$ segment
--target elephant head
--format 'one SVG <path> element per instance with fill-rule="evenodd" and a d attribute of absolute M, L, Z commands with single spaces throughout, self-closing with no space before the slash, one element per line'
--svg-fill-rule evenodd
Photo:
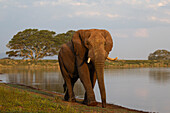
<path fill-rule="evenodd" d="M 89 63 L 89 62 L 94 65 L 96 72 L 97 77 L 100 90 L 101 97 L 102 103 L 102 107 L 105 107 L 106 105 L 106 97 L 104 79 L 104 65 L 105 61 L 108 56 L 109 52 L 111 51 L 113 46 L 113 42 L 111 36 L 109 32 L 105 30 L 92 29 L 88 30 L 80 30 L 76 32 L 75 33 L 72 39 L 73 46 L 74 48 L 74 52 L 78 58 L 82 59 L 82 63 Z"/>

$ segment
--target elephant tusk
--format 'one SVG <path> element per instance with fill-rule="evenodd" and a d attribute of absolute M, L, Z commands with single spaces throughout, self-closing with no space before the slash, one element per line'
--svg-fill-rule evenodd
<path fill-rule="evenodd" d="M 107 57 L 108 60 L 114 61 L 118 59 L 118 57 L 114 58 Z"/>
<path fill-rule="evenodd" d="M 91 58 L 88 58 L 87 63 L 90 63 Z"/>

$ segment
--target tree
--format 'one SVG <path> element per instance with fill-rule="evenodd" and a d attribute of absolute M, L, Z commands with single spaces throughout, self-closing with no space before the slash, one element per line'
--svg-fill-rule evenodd
<path fill-rule="evenodd" d="M 170 52 L 166 50 L 157 50 L 153 53 L 152 53 L 148 56 L 148 60 L 170 60 Z"/>
<path fill-rule="evenodd" d="M 5 53 L 10 57 L 21 57 L 25 59 L 25 58 L 29 58 L 29 59 L 37 61 L 37 60 L 46 56 L 52 56 L 57 55 L 61 45 L 69 40 L 70 40 L 71 34 L 72 36 L 73 31 L 69 31 L 65 34 L 62 35 L 64 36 L 59 36 L 62 34 L 56 35 L 55 35 L 56 33 L 52 31 L 45 30 L 31 29 L 26 29 L 25 31 L 19 32 L 15 35 L 13 37 L 9 42 L 7 45 L 8 48 L 12 50 Z"/>
<path fill-rule="evenodd" d="M 57 44 L 58 49 L 60 49 L 61 45 L 70 41 L 71 41 L 72 37 L 75 32 L 76 31 L 70 30 L 68 32 L 64 33 L 58 34 L 55 36 Z"/>

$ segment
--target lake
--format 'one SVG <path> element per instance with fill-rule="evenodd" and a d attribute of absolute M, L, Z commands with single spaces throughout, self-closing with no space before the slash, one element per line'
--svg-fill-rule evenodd
<path fill-rule="evenodd" d="M 107 103 L 110 103 L 123 106 L 129 108 L 153 112 L 168 113 L 170 110 L 170 68 L 137 68 L 133 69 L 105 69 L 105 80 L 107 99 Z M 11 83 L 16 83 L 23 84 L 36 87 L 39 88 L 57 92 L 62 93 L 63 93 L 63 82 L 64 82 L 61 74 L 59 70 L 40 70 L 18 69 L 8 69 L 6 70 L 0 70 L 2 74 L 0 74 L 0 80 L 2 80 L 2 82 Z M 85 97 L 84 96 L 84 88 L 81 83 L 82 82 L 78 81 L 75 86 L 74 90 L 76 97 L 81 98 Z M 98 87 L 98 84 L 96 84 L 94 89 L 97 101 L 101 101 L 100 99 L 100 95 Z"/>

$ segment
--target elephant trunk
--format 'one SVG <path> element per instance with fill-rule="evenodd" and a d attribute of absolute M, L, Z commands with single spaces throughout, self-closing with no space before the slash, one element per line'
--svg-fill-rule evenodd
<path fill-rule="evenodd" d="M 104 56 L 102 56 L 96 59 L 95 57 L 95 65 L 97 77 L 100 91 L 102 103 L 102 107 L 104 107 L 105 109 L 106 105 L 106 94 L 105 90 L 104 77 L 104 60 L 105 62 Z M 102 57 L 104 58 L 101 58 Z"/>

